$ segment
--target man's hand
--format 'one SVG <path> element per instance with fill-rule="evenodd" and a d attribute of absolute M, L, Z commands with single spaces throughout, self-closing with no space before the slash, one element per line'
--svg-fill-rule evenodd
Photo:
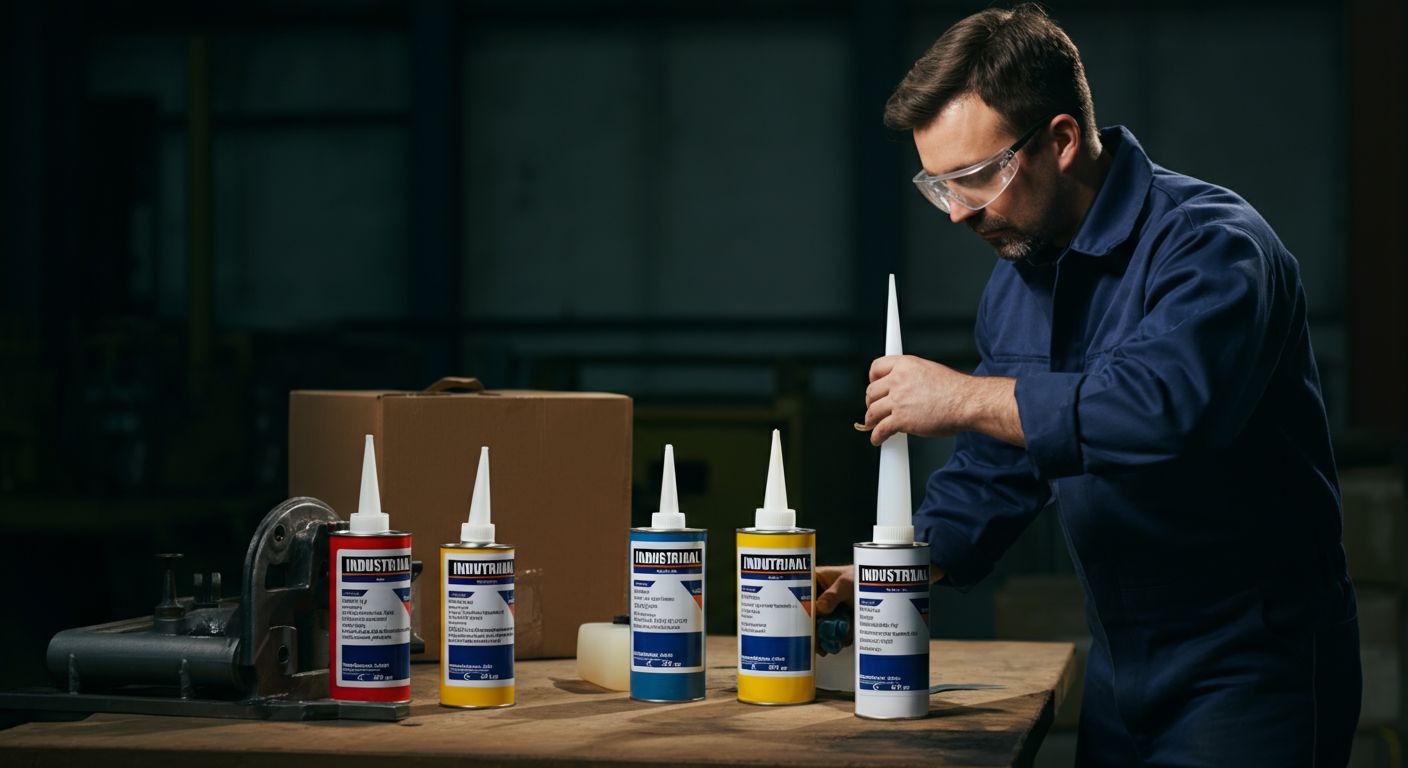
<path fill-rule="evenodd" d="M 852 602 L 854 591 L 853 574 L 854 568 L 852 564 L 841 566 L 818 566 L 815 571 L 819 594 L 813 603 L 818 619 Z M 853 627 L 844 640 L 844 645 L 850 645 L 853 641 Z M 818 642 L 816 649 L 817 654 L 823 656 L 827 654 Z"/>
<path fill-rule="evenodd" d="M 866 395 L 867 410 L 864 425 L 869 431 L 872 444 L 879 445 L 892 435 L 900 432 L 924 436 L 950 436 L 962 431 L 976 431 L 1018 446 L 1024 446 L 1024 438 L 1015 397 L 1015 379 L 1000 377 L 976 377 L 960 373 L 943 365 L 916 357 L 906 355 L 880 357 L 872 363 Z"/>
<path fill-rule="evenodd" d="M 818 589 L 820 593 L 814 603 L 818 615 L 830 614 L 840 606 L 852 603 L 854 590 L 853 575 L 854 565 L 842 565 L 840 566 L 818 566 L 815 570 Z"/>
<path fill-rule="evenodd" d="M 842 566 L 818 566 L 815 570 L 818 589 L 820 593 L 813 604 L 818 618 L 832 613 L 843 606 L 852 604 L 854 596 L 854 565 L 844 565 Z M 931 564 L 930 569 L 931 575 L 930 580 L 931 584 L 943 579 L 944 571 Z M 851 645 L 854 637 L 854 621 L 852 627 L 842 645 Z M 817 655 L 827 655 L 818 643 L 816 649 Z"/>

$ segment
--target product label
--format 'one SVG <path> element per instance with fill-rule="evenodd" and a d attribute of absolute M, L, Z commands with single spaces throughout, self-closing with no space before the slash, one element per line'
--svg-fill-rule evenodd
<path fill-rule="evenodd" d="M 869 565 L 858 562 L 855 613 L 855 644 L 858 657 L 858 690 L 882 692 L 927 690 L 929 685 L 929 565 Z"/>
<path fill-rule="evenodd" d="M 678 673 L 703 671 L 703 646 L 704 628 L 703 597 L 705 549 L 702 541 L 633 541 L 631 545 L 631 665 L 632 671 Z"/>
<path fill-rule="evenodd" d="M 751 674 L 778 676 L 799 676 L 809 674 L 812 668 L 814 625 L 811 608 L 813 580 L 812 553 L 810 549 L 764 549 L 739 547 L 739 671 Z"/>
<path fill-rule="evenodd" d="M 336 656 L 334 666 L 338 685 L 350 687 L 383 688 L 409 685 L 410 668 L 411 552 L 409 548 L 336 550 L 333 565 L 337 598 L 336 613 Z"/>
<path fill-rule="evenodd" d="M 459 687 L 505 687 L 513 684 L 514 628 L 514 552 L 508 551 L 483 553 L 447 552 L 443 560 L 443 599 L 444 603 L 442 651 L 444 655 L 445 685 Z"/>

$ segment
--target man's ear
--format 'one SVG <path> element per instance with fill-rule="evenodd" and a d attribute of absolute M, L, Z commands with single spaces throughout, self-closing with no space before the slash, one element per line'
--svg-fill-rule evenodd
<path fill-rule="evenodd" d="M 1049 128 L 1052 138 L 1059 170 L 1067 173 L 1075 161 L 1082 146 L 1082 133 L 1078 122 L 1071 116 L 1067 114 L 1061 114 L 1052 119 Z"/>

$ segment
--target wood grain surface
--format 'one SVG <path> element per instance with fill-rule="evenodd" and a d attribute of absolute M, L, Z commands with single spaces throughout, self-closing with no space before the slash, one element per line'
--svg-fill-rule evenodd
<path fill-rule="evenodd" d="M 438 706 L 437 665 L 415 665 L 411 717 L 396 723 L 329 721 L 302 723 L 100 714 L 75 722 L 33 722 L 0 732 L 0 754 L 7 766 L 179 766 L 187 768 L 297 764 L 300 768 L 334 768 L 440 766 L 559 766 L 585 762 L 598 766 L 1004 766 L 1030 763 L 1073 679 L 1073 647 L 1066 643 L 987 641 L 933 641 L 931 674 L 933 684 L 997 684 L 1001 689 L 951 691 L 933 695 L 927 719 L 885 722 L 856 719 L 850 698 L 823 692 L 815 703 L 784 708 L 744 705 L 735 700 L 735 637 L 710 637 L 708 649 L 708 697 L 703 701 L 685 704 L 646 704 L 579 680 L 572 659 L 518 662 L 518 706 L 496 710 L 453 710 Z"/>

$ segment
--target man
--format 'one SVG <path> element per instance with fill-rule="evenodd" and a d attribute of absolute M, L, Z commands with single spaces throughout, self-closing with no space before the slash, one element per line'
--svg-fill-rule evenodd
<path fill-rule="evenodd" d="M 972 377 L 912 356 L 881 357 L 871 366 L 866 418 L 874 445 L 895 433 L 958 436 L 951 461 L 932 476 L 914 522 L 942 582 L 964 590 L 982 578 L 1048 500 L 1056 504 L 1084 593 L 1092 640 L 1077 747 L 1080 765 L 1344 765 L 1358 716 L 1361 681 L 1355 599 L 1343 556 L 1337 479 L 1296 262 L 1265 221 L 1233 192 L 1154 166 L 1128 129 L 1098 131 L 1079 53 L 1064 32 L 1036 6 L 984 10 L 953 25 L 913 67 L 885 106 L 888 127 L 911 131 L 923 168 L 913 181 L 935 206 L 985 239 L 999 257 L 980 304 L 975 333 L 982 363 Z M 827 613 L 851 597 L 850 569 L 822 569 L 818 612 Z"/>

